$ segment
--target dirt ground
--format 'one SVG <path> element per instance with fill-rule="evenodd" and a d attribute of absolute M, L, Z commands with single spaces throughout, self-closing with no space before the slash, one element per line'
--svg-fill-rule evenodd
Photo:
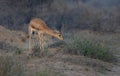
<path fill-rule="evenodd" d="M 65 32 L 64 35 L 65 39 L 63 43 L 60 42 L 62 41 L 56 40 L 55 41 L 51 40 L 49 41 L 53 44 L 51 45 L 57 44 L 55 45 L 59 44 L 61 45 L 65 43 L 69 43 L 71 40 L 71 38 L 70 37 L 74 35 L 72 34 L 79 36 L 83 38 L 85 37 L 89 38 L 93 38 L 101 42 L 101 41 L 108 47 L 109 47 L 116 57 L 117 59 L 118 60 L 114 63 L 110 63 L 95 59 L 90 58 L 83 56 L 70 55 L 68 54 L 63 53 L 63 50 L 58 46 L 51 47 L 47 50 L 49 50 L 49 55 L 40 57 L 41 56 L 32 56 L 28 58 L 27 54 L 28 52 L 28 41 L 27 34 L 23 33 L 25 32 L 17 31 L 12 31 L 5 28 L 1 26 L 0 27 L 0 55 L 14 55 L 15 57 L 19 57 L 22 62 L 23 60 L 26 70 L 26 74 L 29 76 L 33 76 L 32 74 L 36 73 L 34 72 L 39 72 L 44 70 L 46 69 L 51 71 L 57 74 L 55 75 L 58 76 L 119 76 L 120 74 L 120 46 L 120 34 L 114 33 L 99 33 L 87 30 L 77 30 L 70 32 L 72 31 Z M 16 50 L 20 49 L 22 50 L 22 53 L 18 55 L 18 54 L 15 53 Z"/>

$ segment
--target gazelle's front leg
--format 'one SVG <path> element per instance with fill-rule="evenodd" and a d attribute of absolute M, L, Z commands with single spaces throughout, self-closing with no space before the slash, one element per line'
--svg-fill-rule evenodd
<path fill-rule="evenodd" d="M 40 50 L 44 50 L 45 46 L 44 34 L 43 33 L 39 33 L 39 40 L 40 46 Z"/>
<path fill-rule="evenodd" d="M 31 51 L 31 40 L 32 30 L 29 26 L 29 51 Z"/>

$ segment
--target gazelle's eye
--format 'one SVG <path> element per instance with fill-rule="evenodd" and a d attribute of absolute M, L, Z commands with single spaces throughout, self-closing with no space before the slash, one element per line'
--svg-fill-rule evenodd
<path fill-rule="evenodd" d="M 61 34 L 58 34 L 58 36 L 61 36 Z"/>

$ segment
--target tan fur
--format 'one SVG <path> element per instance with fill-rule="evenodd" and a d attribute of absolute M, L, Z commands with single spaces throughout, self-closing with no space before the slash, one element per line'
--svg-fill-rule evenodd
<path fill-rule="evenodd" d="M 36 19 L 32 19 L 30 22 L 29 27 L 29 51 L 31 48 L 31 42 L 32 32 L 34 31 L 38 32 L 39 41 L 40 45 L 40 49 L 43 48 L 44 48 L 44 43 L 45 45 L 44 41 L 44 37 L 45 39 L 44 34 L 48 34 L 49 35 L 57 38 L 61 40 L 63 40 L 63 37 L 59 35 L 61 35 L 59 32 L 59 34 L 54 32 L 54 31 L 49 28 L 44 21 L 38 18 L 34 18 Z"/>

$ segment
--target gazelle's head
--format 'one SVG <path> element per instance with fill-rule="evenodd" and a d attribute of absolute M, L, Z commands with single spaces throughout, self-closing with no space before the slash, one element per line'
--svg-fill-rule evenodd
<path fill-rule="evenodd" d="M 59 23 L 56 25 L 56 29 L 55 32 L 57 36 L 58 39 L 63 40 L 64 40 L 63 35 L 62 37 L 62 32 L 61 31 L 64 25 L 62 22 L 62 18 L 63 16 L 59 19 Z M 59 30 L 59 31 L 58 32 L 58 30 Z"/>
<path fill-rule="evenodd" d="M 60 40 L 64 40 L 64 39 L 61 32 L 60 31 L 56 31 L 55 29 L 56 37 Z"/>

